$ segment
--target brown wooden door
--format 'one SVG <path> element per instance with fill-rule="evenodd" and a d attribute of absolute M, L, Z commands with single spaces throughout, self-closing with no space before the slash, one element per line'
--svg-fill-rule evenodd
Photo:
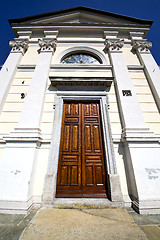
<path fill-rule="evenodd" d="M 104 161 L 101 128 L 100 122 L 99 103 L 89 103 L 64 103 L 61 137 L 58 171 L 56 197 L 106 197 L 106 191 L 105 182 L 106 184 Z"/>

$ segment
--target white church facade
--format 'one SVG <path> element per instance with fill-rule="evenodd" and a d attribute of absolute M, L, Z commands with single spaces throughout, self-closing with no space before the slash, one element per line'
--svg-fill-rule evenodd
<path fill-rule="evenodd" d="M 160 214 L 160 78 L 160 71 L 150 51 L 152 43 L 147 41 L 146 36 L 152 24 L 152 21 L 138 19 L 84 7 L 76 7 L 68 9 L 22 18 L 9 20 L 16 37 L 10 44 L 11 51 L 0 72 L 0 212 L 17 213 L 24 213 L 33 207 L 54 206 L 58 201 L 60 205 L 71 201 L 76 204 L 80 201 L 98 205 L 106 200 L 122 206 L 131 206 L 138 212 L 144 214 Z"/>

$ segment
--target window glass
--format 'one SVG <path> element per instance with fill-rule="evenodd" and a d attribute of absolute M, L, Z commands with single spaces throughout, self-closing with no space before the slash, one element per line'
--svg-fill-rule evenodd
<path fill-rule="evenodd" d="M 74 54 L 70 55 L 63 60 L 62 61 L 63 64 L 100 64 L 100 62 L 97 58 L 92 56 L 88 54 L 82 53 L 78 53 L 80 54 Z"/>

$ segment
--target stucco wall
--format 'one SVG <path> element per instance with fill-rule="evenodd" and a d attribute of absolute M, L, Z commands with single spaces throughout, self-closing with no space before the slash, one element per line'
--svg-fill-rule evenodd
<path fill-rule="evenodd" d="M 43 111 L 41 123 L 40 129 L 41 127 L 42 134 L 46 134 L 51 138 L 53 124 L 54 112 L 53 106 L 54 104 L 54 97 L 55 91 L 53 87 L 52 87 L 49 78 L 48 80 L 46 94 L 45 99 Z"/>
<path fill-rule="evenodd" d="M 122 47 L 122 51 L 125 63 L 127 64 L 125 65 L 140 65 L 139 59 L 138 58 L 136 54 L 134 52 L 133 54 L 132 47 L 130 44 L 125 44 L 123 48 Z"/>
<path fill-rule="evenodd" d="M 112 83 L 110 90 L 108 94 L 109 98 L 109 104 L 110 104 L 109 108 L 108 112 L 109 110 L 109 115 L 111 126 L 112 134 L 119 135 L 117 134 L 121 134 L 121 127 L 119 114 L 117 102 L 115 91 L 114 83 Z"/>
<path fill-rule="evenodd" d="M 29 87 L 33 72 L 17 72 L 13 81 L 13 83 L 10 89 L 7 97 L 4 106 L 0 115 L 0 133 L 3 134 L 8 134 L 12 131 L 13 131 L 17 124 L 19 120 L 20 115 L 23 105 L 25 98 L 22 99 L 21 97 L 21 93 L 25 93 L 26 96 Z"/>
<path fill-rule="evenodd" d="M 49 146 L 46 146 L 42 145 L 41 149 L 38 149 L 36 162 L 34 168 L 34 177 L 33 175 L 34 181 L 33 188 L 32 192 L 33 196 L 38 198 L 37 201 L 41 202 L 41 196 L 43 192 L 44 183 L 45 175 L 47 170 L 48 162 L 49 150 Z"/>
<path fill-rule="evenodd" d="M 149 127 L 151 131 L 152 131 L 156 134 L 160 134 L 160 116 L 156 105 L 154 99 L 147 81 L 143 71 L 135 72 L 130 71 L 130 76 L 133 84 L 136 91 L 137 96 L 143 116 L 144 119 L 146 123 L 147 127 Z"/>
<path fill-rule="evenodd" d="M 20 63 L 21 65 L 25 65 L 27 64 L 32 65 L 37 64 L 38 59 L 39 55 L 38 50 L 39 49 L 38 45 L 29 45 L 28 49 L 24 55 Z"/>

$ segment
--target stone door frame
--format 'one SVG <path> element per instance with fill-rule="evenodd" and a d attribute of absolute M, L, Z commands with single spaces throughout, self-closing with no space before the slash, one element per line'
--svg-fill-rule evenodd
<path fill-rule="evenodd" d="M 47 172 L 45 179 L 43 195 L 42 199 L 42 203 L 46 205 L 46 204 L 53 205 L 56 193 L 56 187 L 58 166 L 61 131 L 63 111 L 63 105 L 64 101 L 85 101 L 83 100 L 93 101 L 98 100 L 100 103 L 100 112 L 101 116 L 103 137 L 104 147 L 104 157 L 106 164 L 106 173 L 108 181 L 107 180 L 108 186 L 108 193 L 110 201 L 123 202 L 121 190 L 120 185 L 119 175 L 117 174 L 117 170 L 115 157 L 114 153 L 110 123 L 108 111 L 108 104 L 109 106 L 108 96 L 106 92 L 86 92 L 88 91 L 80 92 L 79 91 L 69 92 L 71 91 L 65 92 L 64 91 L 55 93 L 55 98 L 54 105 L 55 111 L 53 125 L 53 129 L 51 141 L 51 145 L 48 163 L 48 167 Z"/>

